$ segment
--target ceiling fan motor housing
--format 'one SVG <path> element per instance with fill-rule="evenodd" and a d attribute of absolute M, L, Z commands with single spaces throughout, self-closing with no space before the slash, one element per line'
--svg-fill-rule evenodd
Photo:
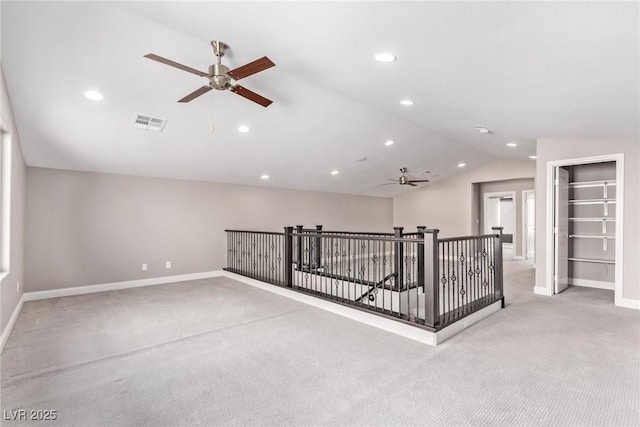
<path fill-rule="evenodd" d="M 226 66 L 222 64 L 214 64 L 209 67 L 210 82 L 210 86 L 215 89 L 220 90 L 227 90 L 228 86 L 231 79 L 227 74 L 230 69 Z"/>

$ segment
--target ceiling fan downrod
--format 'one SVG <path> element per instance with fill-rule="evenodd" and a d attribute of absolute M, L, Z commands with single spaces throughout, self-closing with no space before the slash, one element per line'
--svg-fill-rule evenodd
<path fill-rule="evenodd" d="M 217 58 L 217 63 L 212 65 L 209 67 L 210 83 L 211 88 L 219 90 L 225 90 L 229 89 L 231 78 L 227 74 L 231 69 L 221 63 L 222 57 L 229 47 L 227 44 L 219 41 L 211 41 L 211 45 Z"/>

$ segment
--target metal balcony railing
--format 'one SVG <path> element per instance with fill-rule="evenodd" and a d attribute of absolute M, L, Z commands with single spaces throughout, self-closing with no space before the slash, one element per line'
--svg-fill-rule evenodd
<path fill-rule="evenodd" d="M 495 227 L 496 234 L 438 239 L 438 230 L 418 227 L 417 232 L 404 234 L 402 227 L 396 227 L 393 233 L 344 232 L 322 230 L 321 226 L 312 229 L 285 227 L 283 233 L 237 230 L 227 230 L 227 270 L 239 274 L 391 318 L 436 331 L 498 301 L 502 301 L 504 307 L 501 228 Z"/>

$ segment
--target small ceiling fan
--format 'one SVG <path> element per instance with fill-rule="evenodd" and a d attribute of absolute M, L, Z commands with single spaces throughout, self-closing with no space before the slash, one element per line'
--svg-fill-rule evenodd
<path fill-rule="evenodd" d="M 400 177 L 396 179 L 388 179 L 388 181 L 393 181 L 393 182 L 381 184 L 382 185 L 390 185 L 397 184 L 402 185 L 417 186 L 416 182 L 417 183 L 424 182 L 431 182 L 426 179 L 410 179 L 405 175 L 408 173 L 408 169 L 405 166 L 399 169 L 401 173 Z"/>
<path fill-rule="evenodd" d="M 272 101 L 252 91 L 232 82 L 234 80 L 236 81 L 265 70 L 276 65 L 269 58 L 265 56 L 261 58 L 240 67 L 231 70 L 226 66 L 221 63 L 222 57 L 229 46 L 222 42 L 218 41 L 210 41 L 217 59 L 217 63 L 210 65 L 208 73 L 203 72 L 151 53 L 143 56 L 146 58 L 160 62 L 165 64 L 209 79 L 209 85 L 200 88 L 182 98 L 178 102 L 186 103 L 208 92 L 213 89 L 220 90 L 228 90 L 256 103 L 265 107 L 270 105 Z"/>

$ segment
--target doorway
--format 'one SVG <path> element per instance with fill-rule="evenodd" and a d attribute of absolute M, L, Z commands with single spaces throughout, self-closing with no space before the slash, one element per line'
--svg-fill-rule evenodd
<path fill-rule="evenodd" d="M 484 234 L 493 234 L 492 227 L 503 227 L 503 251 L 505 259 L 513 259 L 516 245 L 517 246 L 515 228 L 516 224 L 515 191 L 502 192 L 484 193 L 483 230 Z"/>
<path fill-rule="evenodd" d="M 535 256 L 535 190 L 524 190 L 522 193 L 522 198 L 523 226 L 524 230 L 523 237 L 523 252 L 525 260 L 534 260 Z"/>
<path fill-rule="evenodd" d="M 546 265 L 548 291 L 550 295 L 562 292 L 570 285 L 591 287 L 614 290 L 615 305 L 622 305 L 623 264 L 623 249 L 624 175 L 623 154 L 609 155 L 547 162 L 547 217 L 548 225 L 546 229 L 547 254 Z"/>

